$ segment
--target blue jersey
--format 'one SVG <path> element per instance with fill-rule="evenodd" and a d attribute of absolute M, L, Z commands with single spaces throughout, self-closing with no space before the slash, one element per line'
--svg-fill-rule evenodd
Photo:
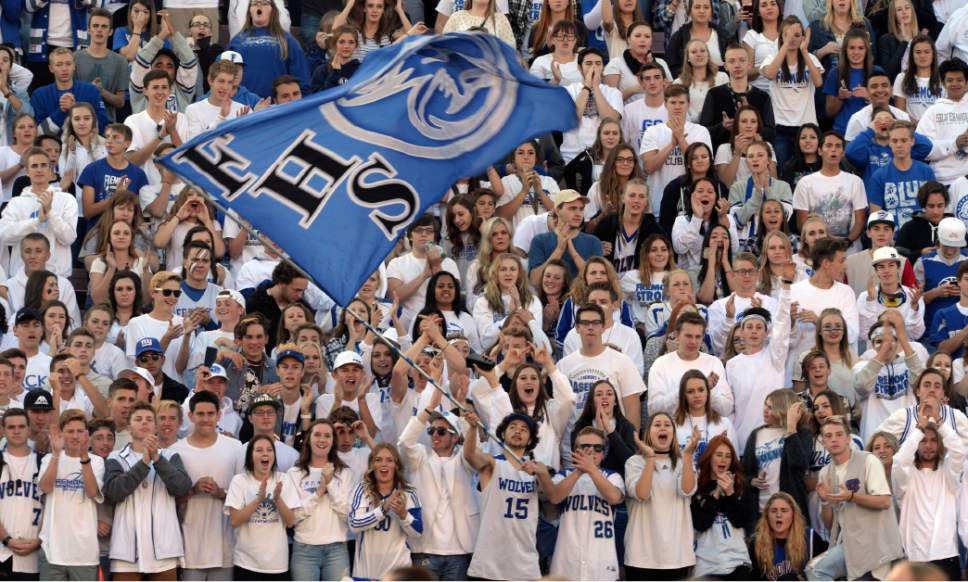
<path fill-rule="evenodd" d="M 935 175 L 932 169 L 927 164 L 915 160 L 907 171 L 901 171 L 891 162 L 876 170 L 865 184 L 869 203 L 878 205 L 884 210 L 893 214 L 898 228 L 904 225 L 911 217 L 914 212 L 920 210 L 917 199 L 917 192 L 923 183 L 935 180 Z"/>
<path fill-rule="evenodd" d="M 957 284 L 956 274 L 961 261 L 967 258 L 963 253 L 959 260 L 950 265 L 946 264 L 938 255 L 936 250 L 920 258 L 924 272 L 924 285 L 922 291 L 927 292 L 943 284 Z M 957 297 L 941 297 L 926 305 L 925 314 L 925 322 L 934 322 L 935 313 L 956 303 L 958 299 Z"/>
<path fill-rule="evenodd" d="M 931 345 L 938 346 L 941 342 L 946 340 L 968 325 L 968 316 L 957 303 L 936 312 L 928 330 L 927 334 L 930 339 Z M 957 350 L 951 353 L 952 358 L 961 357 L 963 350 L 962 346 L 958 346 Z"/>

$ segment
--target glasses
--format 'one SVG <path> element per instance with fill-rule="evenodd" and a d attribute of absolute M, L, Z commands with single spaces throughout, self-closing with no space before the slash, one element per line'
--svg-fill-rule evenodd
<path fill-rule="evenodd" d="M 590 450 L 599 453 L 603 452 L 606 447 L 602 444 L 589 444 L 580 444 L 576 447 L 578 450 L 586 452 Z"/>
<path fill-rule="evenodd" d="M 570 34 L 564 34 L 560 33 L 552 37 L 556 40 L 567 41 L 572 41 L 576 40 L 576 35 Z"/>
<path fill-rule="evenodd" d="M 821 327 L 822 332 L 842 332 L 844 328 L 840 325 L 836 324 L 826 324 Z"/>
<path fill-rule="evenodd" d="M 632 157 L 620 156 L 621 157 L 616 157 L 616 163 L 629 164 L 634 164 L 636 158 Z"/>
<path fill-rule="evenodd" d="M 412 230 L 413 234 L 434 235 L 436 230 L 431 226 L 427 226 L 423 227 L 419 227 Z"/>
<path fill-rule="evenodd" d="M 175 296 L 175 298 L 179 298 L 182 294 L 182 290 L 178 289 L 169 289 L 155 288 L 154 291 L 160 293 L 165 297 Z"/>
<path fill-rule="evenodd" d="M 578 320 L 576 325 L 585 326 L 590 326 L 603 325 L 603 320 Z"/>
<path fill-rule="evenodd" d="M 274 416 L 276 413 L 274 409 L 266 408 L 266 409 L 254 411 L 255 412 L 250 413 L 250 417 L 251 416 L 261 417 Z"/>
<path fill-rule="evenodd" d="M 204 21 L 198 21 L 190 23 L 190 27 L 194 27 L 211 28 L 211 23 Z"/>
<path fill-rule="evenodd" d="M 152 352 L 152 353 L 143 354 L 137 357 L 137 360 L 141 363 L 145 363 L 150 361 L 154 362 L 160 360 L 162 356 L 161 354 Z"/>
<path fill-rule="evenodd" d="M 436 433 L 436 436 L 442 437 L 448 434 L 454 434 L 452 430 L 446 428 L 440 427 L 428 427 L 425 433 L 429 436 L 434 436 Z"/>
<path fill-rule="evenodd" d="M 751 276 L 755 274 L 757 270 L 753 269 L 734 269 L 735 270 L 733 271 L 741 276 Z"/>

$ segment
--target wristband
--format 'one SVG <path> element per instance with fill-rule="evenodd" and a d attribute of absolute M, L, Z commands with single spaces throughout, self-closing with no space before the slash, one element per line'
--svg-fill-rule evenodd
<path fill-rule="evenodd" d="M 850 496 L 847 501 L 850 502 L 852 502 L 854 498 L 856 492 L 852 491 L 850 493 Z"/>
<path fill-rule="evenodd" d="M 91 459 L 90 456 L 87 460 L 83 460 L 79 461 L 81 465 L 87 465 L 91 463 Z"/>
<path fill-rule="evenodd" d="M 303 420 L 310 420 L 312 419 L 312 415 L 310 414 L 301 414 L 300 417 Z"/>

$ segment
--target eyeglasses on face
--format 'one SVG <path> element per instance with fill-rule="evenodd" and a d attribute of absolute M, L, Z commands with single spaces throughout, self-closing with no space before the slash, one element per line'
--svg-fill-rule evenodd
<path fill-rule="evenodd" d="M 577 321 L 577 325 L 582 326 L 590 326 L 603 325 L 603 320 L 587 320 L 583 319 Z"/>
<path fill-rule="evenodd" d="M 169 289 L 155 288 L 154 291 L 160 293 L 165 297 L 173 296 L 179 298 L 182 293 L 182 289 Z"/>
<path fill-rule="evenodd" d="M 142 363 L 146 363 L 150 361 L 153 362 L 160 360 L 162 356 L 161 354 L 154 352 L 146 353 L 141 355 L 137 357 L 138 362 Z"/>
<path fill-rule="evenodd" d="M 592 444 L 586 443 L 584 444 L 580 444 L 576 446 L 577 450 L 585 452 L 592 451 L 599 453 L 603 452 L 606 447 L 602 444 Z"/>
<path fill-rule="evenodd" d="M 190 22 L 190 27 L 194 27 L 211 28 L 211 23 L 210 23 L 206 21 L 195 21 L 191 23 Z"/>

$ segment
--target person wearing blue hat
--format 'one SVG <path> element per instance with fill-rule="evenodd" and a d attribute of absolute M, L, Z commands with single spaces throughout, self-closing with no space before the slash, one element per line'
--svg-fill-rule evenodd
<path fill-rule="evenodd" d="M 280 415 L 281 427 L 279 434 L 282 440 L 290 446 L 294 444 L 295 437 L 298 432 L 308 429 L 312 421 L 311 407 L 313 402 L 312 392 L 309 386 L 304 386 L 302 382 L 304 371 L 305 357 L 295 344 L 288 343 L 280 345 L 276 358 L 276 372 L 279 379 L 278 385 L 271 385 L 266 387 L 270 394 L 276 393 L 275 386 L 279 387 L 277 396 L 281 401 L 282 414 Z"/>
<path fill-rule="evenodd" d="M 155 400 L 173 400 L 181 404 L 188 395 L 187 387 L 168 376 L 163 370 L 166 358 L 165 353 L 159 340 L 152 337 L 144 337 L 137 341 L 135 347 L 135 360 L 137 365 L 148 370 L 154 380 L 153 394 L 149 397 Z"/>
<path fill-rule="evenodd" d="M 540 578 L 539 556 L 536 547 L 539 512 L 539 482 L 536 473 L 547 468 L 532 460 L 517 461 L 526 458 L 538 443 L 537 424 L 530 416 L 520 413 L 509 414 L 500 423 L 495 432 L 506 448 L 514 457 L 509 459 L 502 454 L 492 456 L 479 448 L 478 431 L 481 421 L 475 412 L 467 412 L 464 417 L 469 425 L 466 433 L 463 454 L 465 460 L 480 476 L 481 526 L 467 574 L 474 578 L 533 580 Z"/>

